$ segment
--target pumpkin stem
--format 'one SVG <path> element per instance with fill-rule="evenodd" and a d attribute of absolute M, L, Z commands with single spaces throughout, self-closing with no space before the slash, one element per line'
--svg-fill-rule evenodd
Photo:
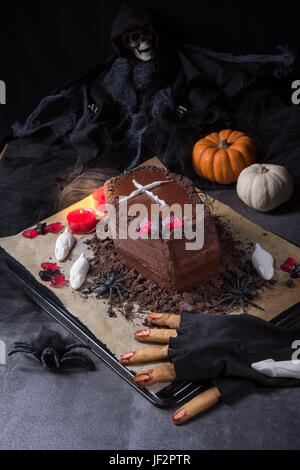
<path fill-rule="evenodd" d="M 263 166 L 259 168 L 258 173 L 267 173 L 269 170 L 265 167 Z"/>
<path fill-rule="evenodd" d="M 225 149 L 227 148 L 232 144 L 228 143 L 228 142 L 226 138 L 222 138 L 220 141 L 219 148 L 221 149 Z"/>

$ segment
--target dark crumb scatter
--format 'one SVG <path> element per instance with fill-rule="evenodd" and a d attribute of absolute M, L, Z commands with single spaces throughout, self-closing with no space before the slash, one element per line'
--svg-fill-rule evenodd
<path fill-rule="evenodd" d="M 220 313 L 224 308 L 224 304 L 211 309 L 212 305 L 216 303 L 221 294 L 227 291 L 234 280 L 244 278 L 251 281 L 251 287 L 259 291 L 266 285 L 273 285 L 276 281 L 263 281 L 253 267 L 251 262 L 252 242 L 243 246 L 241 242 L 234 240 L 231 234 L 230 226 L 225 224 L 221 219 L 215 216 L 214 221 L 218 231 L 221 250 L 221 272 L 219 276 L 203 284 L 183 292 L 170 292 L 161 288 L 156 284 L 138 273 L 135 279 L 126 281 L 125 285 L 131 292 L 124 292 L 125 304 L 118 297 L 114 295 L 113 305 L 125 318 L 129 320 L 135 317 L 134 304 L 139 305 L 139 314 L 145 312 L 152 311 L 170 313 L 178 313 L 185 311 L 192 313 Z M 102 271 L 106 272 L 113 271 L 126 277 L 136 273 L 126 266 L 116 252 L 113 241 L 109 240 L 101 241 L 95 236 L 85 243 L 93 250 L 94 256 L 91 274 L 93 281 L 100 281 Z M 111 316 L 116 316 L 115 312 L 107 313 Z"/>
<path fill-rule="evenodd" d="M 287 287 L 291 288 L 295 287 L 295 284 L 293 280 L 291 279 L 286 282 Z"/>
<path fill-rule="evenodd" d="M 114 310 L 113 309 L 109 307 L 107 312 L 109 316 L 109 317 L 114 318 L 117 316 Z"/>

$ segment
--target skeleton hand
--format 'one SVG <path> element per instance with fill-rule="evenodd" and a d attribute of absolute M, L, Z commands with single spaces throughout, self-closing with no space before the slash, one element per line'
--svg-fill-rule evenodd
<path fill-rule="evenodd" d="M 176 329 L 180 326 L 180 315 L 150 313 L 146 319 L 157 325 L 169 327 L 171 329 L 154 329 L 138 331 L 134 336 L 137 341 L 149 343 L 159 343 L 162 345 L 139 349 L 126 353 L 121 356 L 120 361 L 123 365 L 129 365 L 166 359 L 168 358 L 168 345 L 170 337 L 176 337 L 177 333 Z M 221 395 L 217 387 L 213 387 L 199 394 L 175 412 L 172 418 L 174 424 L 180 424 L 188 420 L 209 408 L 219 401 Z M 174 365 L 170 362 L 147 370 L 136 375 L 133 380 L 136 383 L 143 386 L 149 386 L 158 382 L 172 382 L 176 380 L 176 375 Z"/>
<path fill-rule="evenodd" d="M 95 103 L 91 103 L 93 104 L 88 105 L 88 108 L 93 115 L 96 115 L 99 109 L 99 108 Z"/>
<path fill-rule="evenodd" d="M 178 107 L 176 109 L 176 118 L 179 119 L 183 118 L 186 114 L 188 112 L 188 108 L 187 105 L 183 106 L 184 105 L 178 105 Z"/>

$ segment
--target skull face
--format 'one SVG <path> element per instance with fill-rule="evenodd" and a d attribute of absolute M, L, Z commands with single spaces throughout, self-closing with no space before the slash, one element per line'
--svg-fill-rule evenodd
<path fill-rule="evenodd" d="M 122 42 L 124 47 L 132 52 L 134 56 L 140 60 L 145 61 L 151 61 L 154 57 L 153 38 L 153 34 L 149 25 L 145 25 L 142 29 L 127 32 L 122 35 Z"/>

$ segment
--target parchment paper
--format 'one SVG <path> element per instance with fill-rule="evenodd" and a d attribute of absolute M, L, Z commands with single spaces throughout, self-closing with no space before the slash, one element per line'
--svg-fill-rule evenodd
<path fill-rule="evenodd" d="M 300 300 L 300 279 L 294 279 L 295 287 L 289 289 L 286 285 L 289 275 L 279 270 L 280 265 L 289 255 L 300 261 L 300 248 L 272 233 L 267 231 L 234 211 L 216 199 L 213 204 L 213 213 L 221 217 L 231 225 L 234 237 L 245 243 L 258 243 L 273 255 L 275 262 L 275 273 L 276 285 L 270 285 L 263 290 L 256 302 L 266 310 L 260 311 L 251 306 L 247 306 L 247 312 L 260 317 L 268 321 Z M 90 295 L 87 300 L 78 292 L 73 290 L 69 285 L 59 289 L 53 289 L 55 294 L 72 314 L 80 319 L 89 329 L 98 338 L 118 357 L 128 351 L 147 346 L 136 342 L 133 338 L 133 333 L 139 329 L 143 329 L 144 315 L 131 321 L 126 320 L 119 312 L 117 318 L 110 318 L 107 313 L 108 304 L 107 299 L 96 299 Z M 55 262 L 54 247 L 58 235 L 50 234 L 39 236 L 34 239 L 25 239 L 21 234 L 0 239 L 0 246 L 27 268 L 37 280 L 41 282 L 38 274 L 41 269 L 41 263 L 48 261 Z M 84 251 L 89 259 L 92 259 L 92 252 L 83 242 L 94 235 L 76 236 L 77 242 L 67 260 L 58 264 L 68 280 L 70 268 L 75 259 Z M 80 207 L 84 208 L 93 207 L 92 197 L 90 196 L 49 218 L 45 222 L 50 223 L 60 221 L 67 227 L 66 215 L 69 211 Z M 131 369 L 138 371 L 151 368 L 154 363 L 149 365 L 130 366 Z M 153 158 L 143 165 L 150 165 L 163 166 L 157 158 Z M 154 392 L 164 387 L 158 384 L 149 388 Z M 231 313 L 239 313 L 239 308 Z"/>

